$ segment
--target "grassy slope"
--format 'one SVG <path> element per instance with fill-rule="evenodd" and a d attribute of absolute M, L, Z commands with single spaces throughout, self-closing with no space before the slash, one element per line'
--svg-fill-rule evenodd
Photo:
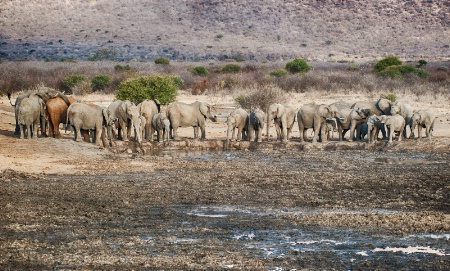
<path fill-rule="evenodd" d="M 278 1 L 264 0 L 211 0 L 207 1 L 153 0 L 128 1 L 112 0 L 72 0 L 68 1 L 38 0 L 2 1 L 0 21 L 0 57 L 14 59 L 55 58 L 86 58 L 102 48 L 115 52 L 122 59 L 153 59 L 160 56 L 164 57 L 190 60 L 216 58 L 224 55 L 231 56 L 241 55 L 248 59 L 265 60 L 281 60 L 296 57 L 303 57 L 313 60 L 345 60 L 366 61 L 388 54 L 395 54 L 407 59 L 427 58 L 448 59 L 450 55 L 450 4 L 446 1 L 403 1 L 399 0 L 349 1 L 343 5 L 331 1 L 293 0 Z"/>

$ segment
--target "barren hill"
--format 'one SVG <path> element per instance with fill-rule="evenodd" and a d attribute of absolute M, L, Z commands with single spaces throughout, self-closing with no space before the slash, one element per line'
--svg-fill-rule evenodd
<path fill-rule="evenodd" d="M 0 0 L 0 58 L 15 60 L 47 59 L 51 60 L 70 59 L 88 59 L 96 56 L 119 60 L 152 60 L 158 57 L 188 61 L 235 58 L 262 61 L 275 61 L 301 57 L 311 60 L 328 61 L 367 61 L 393 53 L 404 59 L 416 60 L 420 58 L 443 60 L 450 59 L 450 1 L 388 0 L 367 1 L 307 0 L 163 0 L 69 0 L 64 1 L 44 0 Z"/>

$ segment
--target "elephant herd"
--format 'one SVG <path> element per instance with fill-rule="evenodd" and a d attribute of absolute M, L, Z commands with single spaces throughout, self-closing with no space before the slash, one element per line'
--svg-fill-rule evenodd
<path fill-rule="evenodd" d="M 49 136 L 60 138 L 59 125 L 63 123 L 72 128 L 75 141 L 90 141 L 90 133 L 95 144 L 106 146 L 109 138 L 109 146 L 116 139 L 128 141 L 134 131 L 135 140 L 141 148 L 143 139 L 153 141 L 155 132 L 158 142 L 180 139 L 178 132 L 178 127 L 194 127 L 194 138 L 206 139 L 205 126 L 207 118 L 216 123 L 217 117 L 211 114 L 212 107 L 208 103 L 199 101 L 189 104 L 178 102 L 171 103 L 162 110 L 158 100 L 145 100 L 137 105 L 129 101 L 114 101 L 105 108 L 94 104 L 78 102 L 73 98 L 50 88 L 40 88 L 40 89 L 19 95 L 14 105 L 16 121 L 16 134 L 23 138 L 37 137 L 39 126 L 41 130 L 41 136 Z M 308 139 L 307 130 L 313 129 L 312 142 L 326 142 L 334 130 L 338 132 L 340 141 L 344 140 L 346 133 L 350 134 L 348 141 L 363 140 L 366 136 L 369 143 L 378 141 L 380 131 L 383 138 L 391 142 L 398 132 L 398 139 L 407 138 L 407 125 L 411 131 L 409 137 L 414 137 L 416 126 L 421 139 L 422 128 L 425 128 L 426 137 L 431 137 L 434 125 L 435 115 L 432 109 L 413 111 L 411 106 L 402 102 L 393 102 L 382 98 L 372 102 L 357 102 L 352 104 L 341 102 L 325 105 L 307 104 L 298 109 L 294 107 L 275 103 L 270 105 L 266 112 L 257 108 L 247 111 L 241 108 L 233 110 L 226 119 L 227 129 L 226 141 L 242 140 L 262 142 L 264 126 L 266 124 L 266 135 L 269 142 L 269 124 L 274 123 L 277 139 L 282 142 L 287 142 L 291 137 L 295 120 L 298 124 L 300 143 Z"/>
<path fill-rule="evenodd" d="M 425 128 L 426 137 L 431 138 L 436 116 L 432 109 L 426 109 L 414 111 L 409 104 L 401 102 L 392 102 L 387 99 L 382 98 L 372 102 L 357 102 L 352 104 L 343 102 L 338 102 L 328 105 L 318 105 L 312 104 L 304 105 L 298 111 L 293 107 L 280 104 L 271 104 L 268 109 L 267 114 L 258 109 L 252 109 L 249 113 L 242 109 L 237 109 L 231 112 L 227 120 L 227 140 L 254 140 L 254 131 L 258 131 L 256 141 L 261 142 L 262 137 L 260 133 L 266 124 L 266 134 L 269 141 L 269 127 L 273 120 L 276 129 L 277 139 L 284 143 L 290 139 L 294 122 L 298 121 L 300 143 L 308 138 L 307 129 L 313 129 L 313 135 L 312 142 L 326 142 L 334 130 L 337 130 L 340 142 L 344 139 L 347 132 L 350 131 L 348 141 L 363 140 L 367 136 L 368 144 L 378 140 L 380 131 L 383 138 L 391 142 L 398 132 L 398 142 L 403 138 L 414 138 L 414 132 L 417 126 L 419 140 L 422 135 L 422 128 Z M 259 113 L 260 118 L 256 120 L 259 126 L 255 127 L 255 111 Z M 407 135 L 407 125 L 410 130 L 410 136 Z M 237 130 L 237 135 L 235 138 L 235 130 Z"/>

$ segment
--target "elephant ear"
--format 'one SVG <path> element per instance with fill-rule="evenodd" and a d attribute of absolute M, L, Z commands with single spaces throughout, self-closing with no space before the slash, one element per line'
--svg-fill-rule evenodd
<path fill-rule="evenodd" d="M 286 112 L 286 108 L 283 105 L 279 104 L 277 106 L 277 118 L 281 118 Z"/>
<path fill-rule="evenodd" d="M 206 119 L 210 114 L 211 105 L 210 105 L 206 103 L 201 103 L 199 109 L 202 114 Z"/>
<path fill-rule="evenodd" d="M 377 101 L 376 105 L 378 108 L 380 110 L 385 114 L 387 115 L 390 114 L 390 110 L 392 103 L 390 100 L 383 98 L 382 98 Z"/>
<path fill-rule="evenodd" d="M 329 107 L 325 106 L 320 106 L 317 111 L 317 113 L 320 117 L 327 118 L 330 116 L 331 111 Z"/>

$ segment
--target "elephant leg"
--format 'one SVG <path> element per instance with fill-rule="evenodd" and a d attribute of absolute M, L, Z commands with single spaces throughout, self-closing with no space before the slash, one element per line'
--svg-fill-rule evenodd
<path fill-rule="evenodd" d="M 81 129 L 78 127 L 74 127 L 75 131 L 75 141 L 77 142 L 81 142 L 81 137 L 82 139 L 81 133 Z"/>
<path fill-rule="evenodd" d="M 205 140 L 206 138 L 205 126 L 204 124 L 199 127 L 199 128 L 201 132 L 201 140 Z"/>
<path fill-rule="evenodd" d="M 418 135 L 419 141 L 421 139 L 422 135 L 422 127 L 420 123 L 418 126 Z"/>

